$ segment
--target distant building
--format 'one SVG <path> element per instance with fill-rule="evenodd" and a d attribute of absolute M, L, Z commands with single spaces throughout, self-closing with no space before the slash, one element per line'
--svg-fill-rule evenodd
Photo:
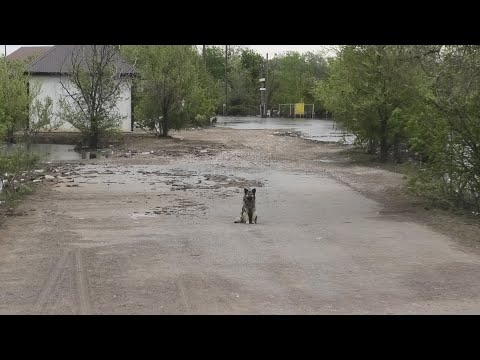
<path fill-rule="evenodd" d="M 38 57 L 42 55 L 47 51 L 53 47 L 51 46 L 38 46 L 34 47 L 21 47 L 5 57 L 9 60 L 26 60 L 31 59 L 32 61 Z"/>
<path fill-rule="evenodd" d="M 68 65 L 71 64 L 72 55 L 81 49 L 88 49 L 89 45 L 58 45 L 50 47 L 23 47 L 8 55 L 6 59 L 15 60 L 32 60 L 27 67 L 27 71 L 31 76 L 30 83 L 36 82 L 40 82 L 41 86 L 40 93 L 36 98 L 42 102 L 46 97 L 50 97 L 53 102 L 53 110 L 56 114 L 60 109 L 59 100 L 67 96 L 66 90 L 62 87 L 61 82 L 68 87 L 70 83 L 69 76 Z M 135 68 L 118 54 L 114 59 L 115 66 L 119 69 L 121 75 L 126 77 L 121 89 L 121 99 L 117 105 L 118 111 L 123 118 L 121 128 L 123 132 L 132 131 L 133 127 L 132 112 L 132 78 L 136 73 Z M 62 126 L 56 130 L 62 132 L 79 131 L 72 125 L 64 120 Z"/>

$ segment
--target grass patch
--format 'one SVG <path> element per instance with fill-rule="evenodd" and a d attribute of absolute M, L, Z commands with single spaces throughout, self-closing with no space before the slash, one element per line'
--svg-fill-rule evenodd
<path fill-rule="evenodd" d="M 26 173 L 34 168 L 35 166 L 41 159 L 38 155 L 29 153 L 24 147 L 19 146 L 13 150 L 8 151 L 4 149 L 0 149 L 0 200 L 2 205 L 11 206 L 24 196 L 31 193 L 32 189 L 30 185 L 24 183 Z"/>

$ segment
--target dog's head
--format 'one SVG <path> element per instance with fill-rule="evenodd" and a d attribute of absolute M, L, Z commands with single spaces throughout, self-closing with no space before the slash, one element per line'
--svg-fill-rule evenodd
<path fill-rule="evenodd" d="M 244 194 L 245 192 L 244 198 L 248 200 L 249 201 L 255 200 L 255 196 L 256 190 L 255 188 L 251 189 L 244 188 Z"/>

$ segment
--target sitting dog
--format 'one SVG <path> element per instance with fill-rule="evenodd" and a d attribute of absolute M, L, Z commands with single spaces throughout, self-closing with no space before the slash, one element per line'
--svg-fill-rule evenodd
<path fill-rule="evenodd" d="M 256 188 L 250 189 L 245 188 L 244 191 L 243 204 L 240 219 L 233 221 L 236 223 L 257 223 L 257 217 L 255 201 L 256 199 L 255 195 L 256 193 Z"/>

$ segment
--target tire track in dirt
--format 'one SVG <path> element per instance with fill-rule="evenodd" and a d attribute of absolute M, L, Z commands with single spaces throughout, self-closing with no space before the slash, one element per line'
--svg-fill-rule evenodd
<path fill-rule="evenodd" d="M 54 315 L 59 313 L 59 309 L 66 306 L 65 296 L 61 296 L 61 285 L 63 280 L 68 277 L 69 278 L 70 273 L 64 270 L 69 269 L 73 266 L 74 258 L 73 253 L 70 251 L 68 258 L 67 263 L 64 268 L 59 274 L 59 278 L 56 285 L 52 290 L 49 297 L 54 299 L 54 301 L 51 308 L 48 309 L 48 313 L 45 308 L 45 310 L 48 314 L 52 314 Z M 72 290 L 70 285 L 69 290 L 71 294 Z"/>
<path fill-rule="evenodd" d="M 56 265 L 50 274 L 42 291 L 34 307 L 34 312 L 40 312 L 43 308 L 52 292 L 56 287 L 62 271 L 65 267 L 65 265 L 72 251 L 68 249 L 64 251 Z"/>
<path fill-rule="evenodd" d="M 183 283 L 181 279 L 177 279 L 177 284 L 181 292 L 182 298 L 186 309 L 187 315 L 191 311 L 188 300 L 186 295 L 185 290 Z"/>
<path fill-rule="evenodd" d="M 83 261 L 82 250 L 78 247 L 74 252 L 74 269 L 76 277 L 76 282 L 78 291 L 79 311 L 81 315 L 90 314 L 91 312 L 91 306 L 88 288 L 88 278 L 84 266 Z"/>

